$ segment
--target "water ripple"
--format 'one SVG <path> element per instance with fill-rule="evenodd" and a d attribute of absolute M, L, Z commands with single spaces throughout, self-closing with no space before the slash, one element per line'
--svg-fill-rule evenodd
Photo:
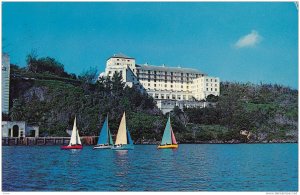
<path fill-rule="evenodd" d="M 82 150 L 66 151 L 60 150 L 58 146 L 8 147 L 3 147 L 2 154 L 2 187 L 3 191 L 298 191 L 298 157 L 297 144 L 256 144 L 248 145 L 244 144 L 234 145 L 207 145 L 180 145 L 179 150 L 156 150 L 156 146 L 145 146 L 137 145 L 134 150 L 128 151 L 94 150 L 90 147 L 86 147 Z"/>

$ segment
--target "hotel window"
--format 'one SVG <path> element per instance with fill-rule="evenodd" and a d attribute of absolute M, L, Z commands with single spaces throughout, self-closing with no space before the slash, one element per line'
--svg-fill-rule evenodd
<path fill-rule="evenodd" d="M 172 95 L 172 99 L 176 99 L 176 96 L 174 95 Z"/>
<path fill-rule="evenodd" d="M 129 62 L 130 62 L 130 60 L 126 60 Z"/>
<path fill-rule="evenodd" d="M 120 65 L 120 63 L 115 63 L 118 65 Z"/>
<path fill-rule="evenodd" d="M 150 82 L 150 79 L 148 79 L 148 82 Z"/>
<path fill-rule="evenodd" d="M 155 94 L 155 98 L 158 99 L 158 94 Z"/>
<path fill-rule="evenodd" d="M 217 84 L 215 84 L 215 87 L 217 87 Z"/>
<path fill-rule="evenodd" d="M 217 91 L 217 88 L 215 88 L 215 91 Z"/>
<path fill-rule="evenodd" d="M 108 74 L 111 74 L 111 71 L 109 71 Z"/>
<path fill-rule="evenodd" d="M 208 82 L 208 79 L 205 80 Z"/>
<path fill-rule="evenodd" d="M 156 87 L 156 84 L 154 84 L 154 87 Z"/>
<path fill-rule="evenodd" d="M 206 88 L 206 91 L 208 91 L 208 88 Z"/>
<path fill-rule="evenodd" d="M 211 83 L 213 80 L 214 79 L 211 79 Z"/>
<path fill-rule="evenodd" d="M 148 83 L 148 86 L 150 86 L 150 83 Z"/>
<path fill-rule="evenodd" d="M 208 83 L 206 83 L 206 86 L 208 86 Z"/>
<path fill-rule="evenodd" d="M 186 98 L 186 95 L 183 95 L 183 100 L 187 99 Z"/>
<path fill-rule="evenodd" d="M 181 85 L 181 88 L 183 88 L 183 85 Z"/>
<path fill-rule="evenodd" d="M 164 99 L 164 94 L 161 94 L 161 99 Z"/>
<path fill-rule="evenodd" d="M 170 99 L 170 96 L 168 95 L 167 94 L 166 99 Z"/>
<path fill-rule="evenodd" d="M 213 91 L 213 88 L 211 88 L 211 91 Z"/>
<path fill-rule="evenodd" d="M 215 82 L 217 82 L 217 79 L 215 79 Z"/>
<path fill-rule="evenodd" d="M 171 89 L 173 86 L 174 85 L 171 85 Z"/>
<path fill-rule="evenodd" d="M 165 87 L 167 87 L 167 84 L 165 84 Z"/>
<path fill-rule="evenodd" d="M 119 59 L 116 60 L 119 61 Z"/>

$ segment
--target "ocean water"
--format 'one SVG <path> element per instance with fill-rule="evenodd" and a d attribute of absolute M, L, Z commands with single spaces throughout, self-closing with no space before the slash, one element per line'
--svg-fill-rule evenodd
<path fill-rule="evenodd" d="M 60 150 L 60 146 L 2 146 L 2 191 L 298 191 L 298 144 L 181 144 L 177 150 L 157 150 L 155 145 L 136 145 L 134 150 L 128 151 L 98 150 L 93 150 L 91 146 L 85 146 L 83 150 L 72 151 Z"/>

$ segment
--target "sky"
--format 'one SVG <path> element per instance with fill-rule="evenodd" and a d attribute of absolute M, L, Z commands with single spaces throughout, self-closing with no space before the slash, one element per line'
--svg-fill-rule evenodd
<path fill-rule="evenodd" d="M 3 2 L 2 7 L 2 51 L 10 54 L 11 62 L 20 66 L 26 66 L 26 55 L 34 51 L 41 57 L 49 56 L 55 58 L 64 65 L 66 72 L 80 74 L 92 67 L 96 67 L 100 73 L 104 71 L 107 58 L 118 52 L 135 58 L 138 65 L 146 63 L 155 65 L 178 66 L 197 69 L 211 76 L 219 77 L 221 81 L 264 83 L 278 84 L 298 89 L 298 10 L 293 2 L 278 3 L 272 2 L 236 2 L 232 3 L 204 2 L 174 3 L 162 2 L 151 3 L 147 2 L 91 2 L 87 3 L 73 2 L 66 3 L 54 2 Z"/>

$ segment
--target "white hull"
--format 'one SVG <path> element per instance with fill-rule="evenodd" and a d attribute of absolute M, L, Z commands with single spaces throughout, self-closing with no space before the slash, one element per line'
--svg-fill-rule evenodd
<path fill-rule="evenodd" d="M 96 147 L 95 145 L 93 149 L 111 149 L 112 147 L 112 145 L 96 145 Z"/>

